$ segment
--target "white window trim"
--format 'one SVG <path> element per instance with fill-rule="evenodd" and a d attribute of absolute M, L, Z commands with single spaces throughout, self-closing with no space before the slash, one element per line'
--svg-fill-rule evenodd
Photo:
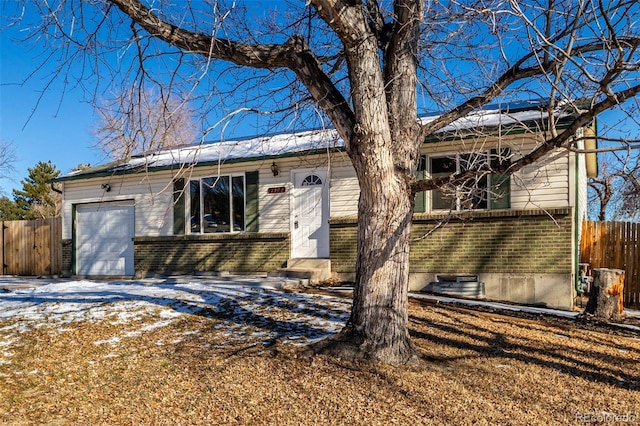
<path fill-rule="evenodd" d="M 246 232 L 246 220 L 247 198 L 247 184 L 246 173 L 242 172 L 235 172 L 235 173 L 212 175 L 204 175 L 196 177 L 192 177 L 187 180 L 186 186 L 188 189 L 185 199 L 186 208 L 185 209 L 185 220 L 188 225 L 187 230 L 187 235 L 204 235 L 227 234 L 240 234 Z M 219 177 L 229 177 L 229 203 L 231 209 L 230 226 L 231 230 L 227 232 L 209 233 L 202 232 L 202 221 L 204 217 L 204 198 L 202 180 L 210 178 L 214 179 L 214 183 Z M 245 218 L 245 225 L 243 230 L 239 231 L 233 231 L 233 177 L 243 177 L 243 207 Z M 200 232 L 192 232 L 191 227 L 191 193 L 190 182 L 197 181 L 199 185 L 200 204 L 199 202 Z"/>
<path fill-rule="evenodd" d="M 432 176 L 432 164 L 431 160 L 435 158 L 451 158 L 455 156 L 456 164 L 456 173 L 460 173 L 460 156 L 467 155 L 479 155 L 484 154 L 486 161 L 490 161 L 490 150 L 480 150 L 478 151 L 439 153 L 434 155 L 427 155 L 427 173 L 430 179 Z M 491 204 L 488 190 L 484 195 L 487 207 L 478 209 L 461 209 L 461 199 L 458 193 L 458 189 L 462 185 L 456 185 L 456 205 L 455 212 L 470 211 L 486 211 L 491 210 Z M 427 211 L 440 213 L 451 211 L 448 209 L 433 209 L 433 194 L 437 189 L 433 190 L 430 190 L 427 199 Z M 489 188 L 491 183 L 489 173 L 484 177 L 487 181 L 487 188 Z"/>

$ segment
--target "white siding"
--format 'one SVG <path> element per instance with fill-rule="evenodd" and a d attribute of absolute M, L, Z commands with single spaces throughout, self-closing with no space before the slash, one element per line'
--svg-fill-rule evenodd
<path fill-rule="evenodd" d="M 291 164 L 291 160 L 276 160 L 279 170 L 278 176 L 274 177 L 270 169 L 270 162 L 268 167 L 260 169 L 259 182 L 259 227 L 261 232 L 289 232 L 290 228 L 290 192 L 292 188 L 290 180 Z M 267 188 L 274 187 L 283 187 L 287 190 L 283 193 L 269 194 Z"/>
<path fill-rule="evenodd" d="M 572 204 L 569 198 L 569 157 L 567 151 L 550 154 L 538 162 L 524 168 L 512 176 L 511 208 L 515 209 L 538 208 L 566 207 Z"/>
<path fill-rule="evenodd" d="M 218 166 L 196 167 L 182 172 L 181 176 L 186 180 L 223 174 L 231 174 L 259 170 L 259 220 L 261 232 L 290 232 L 290 202 L 292 170 L 316 168 L 328 172 L 330 177 L 330 217 L 336 217 L 356 215 L 359 192 L 358 182 L 353 168 L 345 152 L 330 155 L 326 154 L 275 159 L 279 171 L 278 176 L 274 177 L 271 171 L 272 160 L 226 164 Z M 173 222 L 172 179 L 176 172 L 162 171 L 158 172 L 68 181 L 64 183 L 63 238 L 71 238 L 71 213 L 73 204 L 104 202 L 120 200 L 133 200 L 135 207 L 135 236 L 156 236 L 171 235 Z M 511 181 L 511 209 L 564 207 L 574 205 L 569 188 L 573 169 L 570 165 L 570 155 L 565 151 L 555 151 L 542 161 L 527 167 L 513 175 Z M 441 142 L 425 144 L 421 152 L 426 155 L 437 155 L 484 150 L 495 148 L 495 139 L 486 138 L 476 141 Z M 529 152 L 539 142 L 531 135 L 504 136 L 500 142 L 502 147 L 510 147 L 516 158 Z M 285 186 L 285 193 L 268 194 L 268 188 Z M 111 186 L 111 192 L 105 192 L 101 186 L 107 183 Z M 581 205 L 584 195 L 581 191 Z M 584 182 L 579 182 L 581 188 Z"/>
<path fill-rule="evenodd" d="M 72 235 L 71 225 L 72 205 L 76 204 L 97 203 L 115 201 L 132 200 L 135 207 L 135 231 L 137 236 L 147 236 L 168 235 L 172 228 L 172 195 L 171 176 L 170 172 L 158 172 L 160 173 L 116 176 L 108 178 L 97 178 L 64 182 L 63 225 L 63 238 L 70 239 Z M 109 184 L 111 189 L 108 193 L 102 189 L 102 184 Z"/>
<path fill-rule="evenodd" d="M 556 207 L 566 207 L 572 204 L 569 198 L 569 155 L 567 151 L 554 151 L 539 161 L 513 174 L 511 181 L 511 209 L 551 208 Z M 434 143 L 428 143 L 422 149 L 422 155 L 441 155 L 479 151 L 487 151 L 496 147 L 496 140 L 492 138 L 482 138 L 476 141 L 457 141 Z M 527 154 L 539 143 L 533 135 L 513 135 L 502 137 L 500 141 L 500 147 L 504 148 L 509 147 L 514 157 L 518 158 Z"/>
<path fill-rule="evenodd" d="M 358 202 L 360 190 L 355 171 L 349 160 L 342 160 L 333 164 L 330 197 L 330 217 L 350 216 L 357 215 Z"/>

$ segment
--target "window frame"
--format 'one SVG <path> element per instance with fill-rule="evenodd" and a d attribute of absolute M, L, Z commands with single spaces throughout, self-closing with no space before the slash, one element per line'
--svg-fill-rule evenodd
<path fill-rule="evenodd" d="M 187 225 L 187 234 L 192 235 L 238 234 L 247 232 L 247 178 L 246 173 L 241 172 L 233 173 L 192 177 L 187 182 L 188 192 L 185 209 L 185 218 Z M 211 232 L 205 232 L 203 224 L 205 215 L 204 208 L 205 209 L 203 180 L 210 179 L 215 183 L 221 178 L 228 178 L 228 194 L 229 216 L 229 231 Z M 239 230 L 235 230 L 235 222 L 234 217 L 235 213 L 234 204 L 233 184 L 234 178 L 242 178 L 242 184 L 243 198 L 242 202 L 243 216 L 243 227 Z M 197 231 L 194 232 L 191 219 L 194 215 L 192 211 L 192 195 L 191 186 L 192 182 L 198 182 L 198 199 L 199 197 L 198 214 L 199 222 Z"/>
<path fill-rule="evenodd" d="M 430 190 L 427 197 L 428 201 L 428 211 L 435 212 L 440 212 L 453 211 L 457 212 L 472 211 L 484 211 L 491 210 L 491 204 L 489 195 L 491 182 L 490 178 L 491 174 L 487 173 L 483 178 L 485 182 L 484 190 L 481 199 L 480 196 L 472 197 L 472 200 L 478 199 L 480 203 L 485 203 L 486 207 L 474 208 L 463 208 L 462 204 L 464 200 L 460 197 L 461 189 L 465 184 L 456 185 L 455 202 L 455 209 L 433 208 L 433 197 L 434 191 L 438 191 L 438 189 Z M 432 159 L 453 159 L 455 156 L 455 171 L 452 173 L 460 173 L 462 169 L 461 164 L 462 157 L 469 156 L 473 156 L 477 158 L 483 155 L 485 163 L 490 161 L 490 150 L 483 150 L 479 151 L 447 153 L 432 155 L 427 155 L 427 171 L 429 178 L 433 177 L 433 168 Z"/>

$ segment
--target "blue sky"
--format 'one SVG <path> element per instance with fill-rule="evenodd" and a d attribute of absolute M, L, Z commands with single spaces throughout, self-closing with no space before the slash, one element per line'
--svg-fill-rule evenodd
<path fill-rule="evenodd" d="M 24 43 L 19 40 L 32 32 L 27 29 L 29 24 L 40 19 L 29 3 L 22 24 L 10 26 L 8 17 L 17 16 L 21 13 L 20 3 L 0 1 L 0 141 L 11 146 L 15 150 L 16 160 L 13 164 L 15 170 L 10 178 L 0 178 L 0 195 L 11 196 L 11 190 L 23 188 L 20 181 L 28 176 L 28 169 L 40 161 L 51 161 L 64 175 L 80 164 L 98 165 L 109 160 L 102 151 L 95 147 L 96 142 L 91 130 L 99 121 L 91 102 L 92 94 L 73 86 L 76 82 L 73 76 L 69 76 L 69 86 L 65 87 L 62 78 L 58 77 L 49 85 L 49 80 L 56 70 L 56 60 L 49 60 L 44 68 L 38 68 L 46 55 L 58 47 L 40 39 L 33 43 Z M 246 115 L 239 114 L 234 125 L 226 127 L 224 138 L 256 135 L 256 116 L 249 122 Z M 91 78 L 86 71 L 78 72 L 80 65 L 73 64 L 70 68 L 71 72 Z M 103 82 L 110 76 L 106 72 L 98 91 L 109 91 L 109 84 Z M 96 89 L 95 82 L 82 81 L 90 91 Z M 216 140 L 222 137 L 214 132 L 206 137 L 210 140 Z M 213 123 L 219 119 L 215 110 L 211 115 Z M 114 57 L 105 60 L 118 60 Z M 44 41 L 46 48 L 41 48 Z"/>
<path fill-rule="evenodd" d="M 42 69 L 31 78 L 26 78 L 40 65 L 42 51 L 16 41 L 21 35 L 19 26 L 5 28 L 6 22 L 0 22 L 0 141 L 13 147 L 17 158 L 14 164 L 15 170 L 11 179 L 0 179 L 0 189 L 3 195 L 11 195 L 12 189 L 21 187 L 20 181 L 27 176 L 27 168 L 32 167 L 39 161 L 51 161 L 64 174 L 81 163 L 95 165 L 107 161 L 105 155 L 92 145 L 96 143 L 90 131 L 98 119 L 82 88 L 63 87 L 61 79 L 56 79 L 40 99 L 55 65 L 55 61 L 50 61 L 46 68 Z M 234 125 L 227 128 L 225 137 L 255 135 L 258 118 L 254 115 L 239 115 Z M 620 118 L 619 113 L 607 113 L 600 118 L 601 123 L 616 123 Z M 636 123 L 630 123 L 630 128 L 624 128 L 624 133 L 636 138 L 639 132 Z M 18 3 L 0 1 L 0 11 Z M 209 141 L 219 139 L 221 135 L 213 133 L 208 136 Z M 273 87 L 267 84 L 264 89 L 269 94 Z M 616 125 L 618 132 L 622 133 L 624 127 Z M 293 126 L 287 130 L 300 130 Z M 212 123 L 218 119 L 214 117 Z"/>
<path fill-rule="evenodd" d="M 80 163 L 98 164 L 104 161 L 104 154 L 92 147 L 93 141 L 90 130 L 95 120 L 92 106 L 83 101 L 83 94 L 81 90 L 64 90 L 58 81 L 49 89 L 38 103 L 39 98 L 46 83 L 44 76 L 48 73 L 42 73 L 23 84 L 26 78 L 39 64 L 35 52 L 29 51 L 27 47 L 11 40 L 19 34 L 14 30 L 3 30 L 0 39 L 0 139 L 3 143 L 12 145 L 18 160 L 14 163 L 15 171 L 10 179 L 0 179 L 0 187 L 5 195 L 11 196 L 11 189 L 23 187 L 19 182 L 27 176 L 27 168 L 33 167 L 39 161 L 52 161 L 62 173 L 66 173 Z"/>

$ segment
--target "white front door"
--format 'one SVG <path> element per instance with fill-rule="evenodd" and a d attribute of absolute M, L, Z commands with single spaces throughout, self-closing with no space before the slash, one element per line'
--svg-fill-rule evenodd
<path fill-rule="evenodd" d="M 76 212 L 76 244 L 77 274 L 88 276 L 114 275 L 119 276 L 134 275 L 134 255 L 133 251 L 134 223 L 134 205 L 108 204 L 78 206 Z"/>
<path fill-rule="evenodd" d="M 294 171 L 293 176 L 294 184 L 292 206 L 291 230 L 292 240 L 292 258 L 329 258 L 329 206 L 328 200 L 329 188 L 326 173 L 315 171 Z"/>

